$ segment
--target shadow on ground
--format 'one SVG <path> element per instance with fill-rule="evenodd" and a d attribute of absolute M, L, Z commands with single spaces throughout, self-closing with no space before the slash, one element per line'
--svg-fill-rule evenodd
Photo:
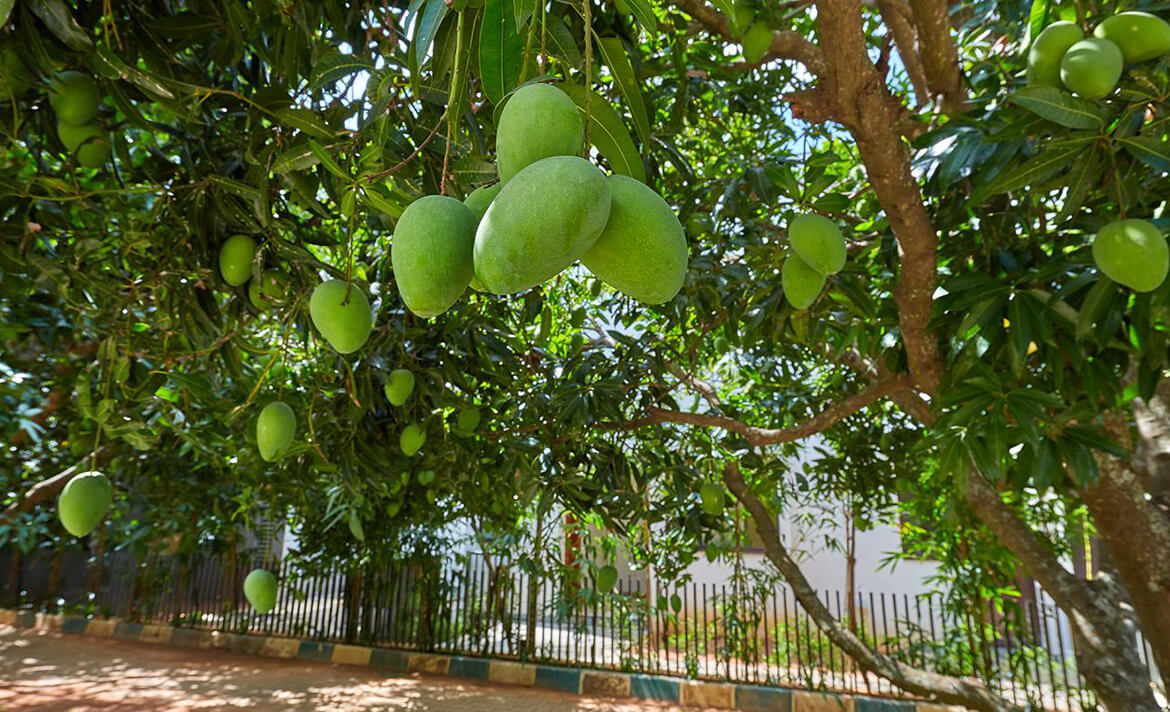
<path fill-rule="evenodd" d="M 322 663 L 254 657 L 224 651 L 181 648 L 117 640 L 41 634 L 0 625 L 0 711 L 29 712 L 108 710 L 386 710 L 393 712 L 633 712 L 640 710 L 674 712 L 681 708 L 640 701 L 621 701 L 579 697 L 550 691 L 463 682 L 447 678 L 414 675 L 388 676 L 379 671 Z"/>

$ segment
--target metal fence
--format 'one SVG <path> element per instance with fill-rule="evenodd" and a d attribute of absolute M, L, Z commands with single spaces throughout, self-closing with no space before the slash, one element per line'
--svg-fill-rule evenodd
<path fill-rule="evenodd" d="M 483 560 L 380 568 L 335 561 L 272 566 L 279 582 L 277 606 L 265 616 L 255 613 L 243 598 L 242 579 L 256 563 L 248 559 L 174 557 L 141 562 L 122 555 L 104 558 L 97 588 L 89 591 L 95 576 L 73 578 L 88 583 L 51 592 L 23 592 L 26 605 L 179 626 L 293 637 L 683 677 L 901 697 L 906 695 L 884 680 L 864 672 L 816 627 L 785 585 L 748 589 L 729 585 L 656 585 L 648 592 L 640 581 L 621 580 L 611 594 L 596 594 L 585 580 L 555 580 L 483 564 Z M 1036 709 L 1087 710 L 1096 708 L 1078 673 L 1071 636 L 1064 613 L 1045 603 L 990 601 L 977 612 L 954 613 L 938 595 L 898 596 L 874 592 L 859 592 L 851 608 L 841 591 L 821 593 L 824 604 L 871 646 L 908 663 L 943 673 L 980 679 L 1020 705 Z"/>

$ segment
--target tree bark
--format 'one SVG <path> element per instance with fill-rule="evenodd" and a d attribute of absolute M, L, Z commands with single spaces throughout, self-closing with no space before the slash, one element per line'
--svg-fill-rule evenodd
<path fill-rule="evenodd" d="M 775 521 L 758 497 L 749 490 L 735 463 L 729 463 L 724 472 L 724 482 L 748 512 L 756 529 L 764 544 L 767 557 L 778 569 L 792 588 L 796 599 L 820 629 L 860 667 L 887 679 L 906 691 L 950 704 L 958 704 L 983 712 L 1008 712 L 1019 708 L 977 681 L 943 675 L 910 666 L 869 648 L 853 631 L 836 619 L 824 604 L 781 542 Z"/>

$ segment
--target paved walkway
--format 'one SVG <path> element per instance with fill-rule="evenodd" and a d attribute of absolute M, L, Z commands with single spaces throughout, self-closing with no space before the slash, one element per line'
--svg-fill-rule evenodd
<path fill-rule="evenodd" d="M 679 707 L 642 701 L 621 701 L 582 697 L 550 691 L 471 683 L 440 677 L 413 675 L 391 677 L 363 668 L 248 656 L 224 651 L 181 648 L 117 640 L 50 635 L 0 625 L 0 709 L 5 712 L 119 710 L 314 710 L 329 711 L 383 710 L 395 712 L 682 712 Z"/>

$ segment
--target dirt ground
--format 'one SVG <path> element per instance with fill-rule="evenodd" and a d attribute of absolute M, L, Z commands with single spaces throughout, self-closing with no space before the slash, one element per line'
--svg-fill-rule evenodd
<path fill-rule="evenodd" d="M 322 663 L 256 657 L 216 650 L 190 649 L 117 640 L 43 634 L 0 625 L 0 708 L 3 712 L 118 710 L 386 710 L 390 712 L 617 712 L 680 712 L 682 708 L 652 702 L 587 698 L 551 691 L 465 682 L 449 678 L 415 675 L 387 676 L 380 671 Z"/>

